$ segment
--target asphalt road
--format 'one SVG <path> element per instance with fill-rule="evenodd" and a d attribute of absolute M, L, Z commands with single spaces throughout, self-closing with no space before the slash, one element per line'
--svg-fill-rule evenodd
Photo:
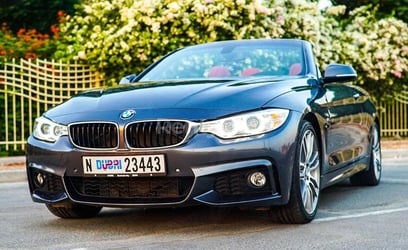
<path fill-rule="evenodd" d="M 133 209 L 103 209 L 99 217 L 85 220 L 70 220 L 58 219 L 48 212 L 44 205 L 31 202 L 26 182 L 0 183 L 0 249 L 406 249 L 408 245 L 407 229 L 408 225 L 408 158 L 389 159 L 384 160 L 383 178 L 381 184 L 375 187 L 354 187 L 345 182 L 323 191 L 318 214 L 312 223 L 304 225 L 288 225 L 274 224 L 269 221 L 267 211 L 243 211 L 236 209 L 215 209 L 204 207 L 147 210 Z"/>

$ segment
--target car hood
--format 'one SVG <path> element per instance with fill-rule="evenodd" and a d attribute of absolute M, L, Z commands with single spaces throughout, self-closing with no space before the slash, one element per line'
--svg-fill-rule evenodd
<path fill-rule="evenodd" d="M 292 77 L 276 78 L 253 78 L 245 80 L 221 81 L 183 81 L 139 83 L 126 85 L 119 85 L 115 87 L 99 89 L 83 92 L 73 97 L 64 103 L 49 110 L 44 114 L 49 118 L 62 123 L 74 122 L 88 120 L 109 120 L 116 121 L 122 112 L 129 109 L 135 110 L 137 114 L 137 119 L 155 119 L 160 118 L 202 120 L 220 117 L 232 113 L 261 108 L 265 104 L 276 97 L 291 91 L 294 86 L 299 86 L 300 78 Z"/>

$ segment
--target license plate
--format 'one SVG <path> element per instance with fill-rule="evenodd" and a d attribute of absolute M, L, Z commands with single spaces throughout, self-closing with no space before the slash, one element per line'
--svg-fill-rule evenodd
<path fill-rule="evenodd" d="M 125 177 L 130 176 L 162 176 L 166 175 L 166 169 L 165 164 L 164 155 L 147 155 L 143 156 L 85 156 L 82 158 L 83 162 L 83 170 L 85 175 L 92 175 L 97 176 L 101 175 L 110 176 L 121 176 Z"/>

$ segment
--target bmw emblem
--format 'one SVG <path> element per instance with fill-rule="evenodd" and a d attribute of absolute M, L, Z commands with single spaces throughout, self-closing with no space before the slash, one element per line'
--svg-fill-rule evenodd
<path fill-rule="evenodd" d="M 122 120 L 126 120 L 132 118 L 136 113 L 137 112 L 132 109 L 129 109 L 121 113 L 120 117 Z"/>

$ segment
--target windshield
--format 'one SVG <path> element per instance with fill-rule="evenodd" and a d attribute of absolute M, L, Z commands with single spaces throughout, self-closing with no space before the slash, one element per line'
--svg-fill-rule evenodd
<path fill-rule="evenodd" d="M 297 44 L 256 43 L 240 43 L 228 42 L 224 43 L 220 42 L 206 46 L 193 46 L 182 49 L 170 55 L 164 59 L 142 77 L 139 81 L 150 81 L 173 80 L 190 79 L 213 78 L 234 78 L 259 76 L 305 75 L 304 59 L 302 47 Z"/>

